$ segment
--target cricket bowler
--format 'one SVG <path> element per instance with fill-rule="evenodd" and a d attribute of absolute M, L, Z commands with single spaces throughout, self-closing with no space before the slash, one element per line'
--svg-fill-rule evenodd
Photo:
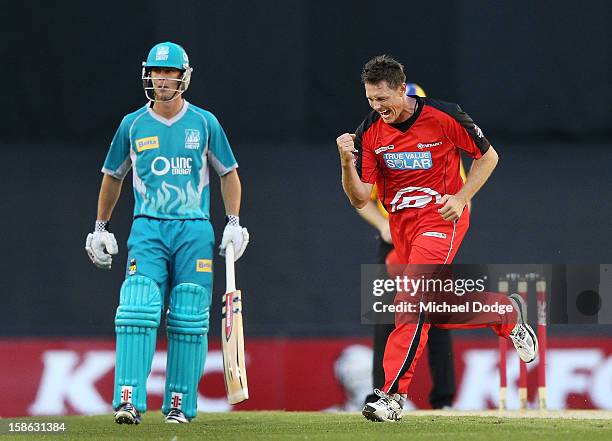
<path fill-rule="evenodd" d="M 142 78 L 147 104 L 123 118 L 112 141 L 102 169 L 103 177 L 100 191 L 94 232 L 87 236 L 85 250 L 98 268 L 109 269 L 118 250 L 116 239 L 109 229 L 109 222 L 128 171 L 132 170 L 135 205 L 133 222 L 128 242 L 128 260 L 115 317 L 116 355 L 113 408 L 115 423 L 138 424 L 147 408 L 146 383 L 151 367 L 162 310 L 166 308 L 168 346 L 166 380 L 162 409 L 166 423 L 187 423 L 197 415 L 197 392 L 208 349 L 209 311 L 212 291 L 214 234 L 209 218 L 210 191 L 210 166 L 220 176 L 221 190 L 227 220 L 220 246 L 220 254 L 225 255 L 226 246 L 234 247 L 235 261 L 242 255 L 249 241 L 249 233 L 239 223 L 241 187 L 235 158 L 223 129 L 213 114 L 186 101 L 183 96 L 189 87 L 192 71 L 187 54 L 181 46 L 170 41 L 154 45 L 143 64 Z"/>
<path fill-rule="evenodd" d="M 373 185 L 377 184 L 379 197 L 388 213 L 391 236 L 400 262 L 407 264 L 450 264 L 457 252 L 469 226 L 469 202 L 488 179 L 498 162 L 498 155 L 481 130 L 457 104 L 406 94 L 406 80 L 403 66 L 387 54 L 369 60 L 361 71 L 366 97 L 372 109 L 353 136 L 349 133 L 341 134 L 336 141 L 341 163 L 343 189 L 354 208 L 361 208 L 368 203 Z M 403 320 L 395 315 L 395 328 L 387 340 L 383 362 L 385 381 L 380 389 L 374 389 L 379 400 L 365 404 L 362 413 L 368 420 L 389 422 L 401 420 L 404 401 L 417 363 L 426 344 L 431 318 L 422 311 L 415 314 L 414 320 Z M 486 293 L 486 302 L 507 305 L 509 313 L 488 312 L 479 323 L 432 322 L 444 329 L 489 327 L 499 336 L 511 339 L 521 359 L 528 363 L 534 360 L 537 352 L 537 337 L 527 322 L 526 303 L 517 295 L 506 296 L 498 293 Z M 465 183 L 460 177 L 460 151 L 474 159 Z"/>
<path fill-rule="evenodd" d="M 451 331 L 432 326 L 429 331 L 427 343 L 430 373 L 432 380 L 432 386 L 429 396 L 429 403 L 433 409 L 451 408 L 456 390 Z M 356 210 L 359 215 L 371 225 L 379 231 L 377 259 L 378 264 L 391 264 L 397 260 L 397 254 L 392 244 L 388 213 L 379 198 L 376 185 L 374 185 L 368 203 L 363 207 Z M 374 326 L 372 376 L 374 385 L 384 383 L 383 356 L 389 334 L 393 331 L 394 327 L 393 323 L 376 323 Z M 424 89 L 416 83 L 406 83 L 406 95 L 426 96 Z M 376 400 L 377 396 L 369 391 L 364 403 Z M 464 181 L 465 173 L 460 161 L 460 175 Z"/>

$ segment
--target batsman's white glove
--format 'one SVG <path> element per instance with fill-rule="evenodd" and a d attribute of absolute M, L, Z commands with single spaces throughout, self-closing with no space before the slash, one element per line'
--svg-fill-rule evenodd
<path fill-rule="evenodd" d="M 238 216 L 228 215 L 227 218 L 227 222 L 223 234 L 220 246 L 220 255 L 225 256 L 225 250 L 228 245 L 234 247 L 234 261 L 237 261 L 243 254 L 249 242 L 249 234 L 247 229 L 240 226 Z"/>
<path fill-rule="evenodd" d="M 114 235 L 106 230 L 108 222 L 96 221 L 95 230 L 93 233 L 89 233 L 86 240 L 85 250 L 96 267 L 104 269 L 111 269 L 112 261 L 112 256 L 118 254 L 118 246 Z"/>

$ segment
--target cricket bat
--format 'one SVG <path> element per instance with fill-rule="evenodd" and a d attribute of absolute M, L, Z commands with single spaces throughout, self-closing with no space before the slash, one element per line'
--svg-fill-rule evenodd
<path fill-rule="evenodd" d="M 226 292 L 223 296 L 222 315 L 222 347 L 225 387 L 229 404 L 236 404 L 249 399 L 245 361 L 241 290 L 236 290 L 235 281 L 234 256 L 233 244 L 227 245 L 225 258 L 226 266 Z"/>

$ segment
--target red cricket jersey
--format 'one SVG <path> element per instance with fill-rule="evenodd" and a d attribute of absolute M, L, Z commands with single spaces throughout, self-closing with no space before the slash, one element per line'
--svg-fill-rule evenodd
<path fill-rule="evenodd" d="M 379 196 L 387 211 L 391 214 L 407 209 L 431 207 L 445 194 L 456 194 L 463 184 L 460 174 L 460 148 L 473 158 L 480 158 L 491 146 L 480 129 L 459 105 L 433 99 L 410 96 L 418 101 L 415 113 L 405 122 L 397 124 L 384 123 L 377 111 L 372 111 L 365 119 L 356 131 L 355 146 L 355 165 L 362 182 L 377 184 Z"/>

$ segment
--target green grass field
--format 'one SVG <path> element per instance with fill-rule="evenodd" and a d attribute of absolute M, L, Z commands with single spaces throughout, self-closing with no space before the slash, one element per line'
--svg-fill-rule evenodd
<path fill-rule="evenodd" d="M 406 414 L 400 423 L 388 424 L 369 422 L 356 413 L 281 412 L 242 412 L 202 414 L 189 425 L 175 425 L 163 424 L 160 412 L 150 412 L 143 418 L 143 423 L 137 426 L 118 425 L 114 423 L 111 415 L 84 417 L 39 417 L 7 419 L 0 420 L 2 431 L 0 439 L 55 440 L 155 440 L 176 441 L 199 440 L 348 440 L 352 441 L 369 440 L 450 440 L 455 441 L 494 440 L 539 440 L 570 440 L 591 441 L 612 439 L 612 419 L 527 418 L 507 418 L 494 416 L 420 415 Z M 8 433 L 8 422 L 65 422 L 67 429 L 65 434 L 26 434 Z"/>

